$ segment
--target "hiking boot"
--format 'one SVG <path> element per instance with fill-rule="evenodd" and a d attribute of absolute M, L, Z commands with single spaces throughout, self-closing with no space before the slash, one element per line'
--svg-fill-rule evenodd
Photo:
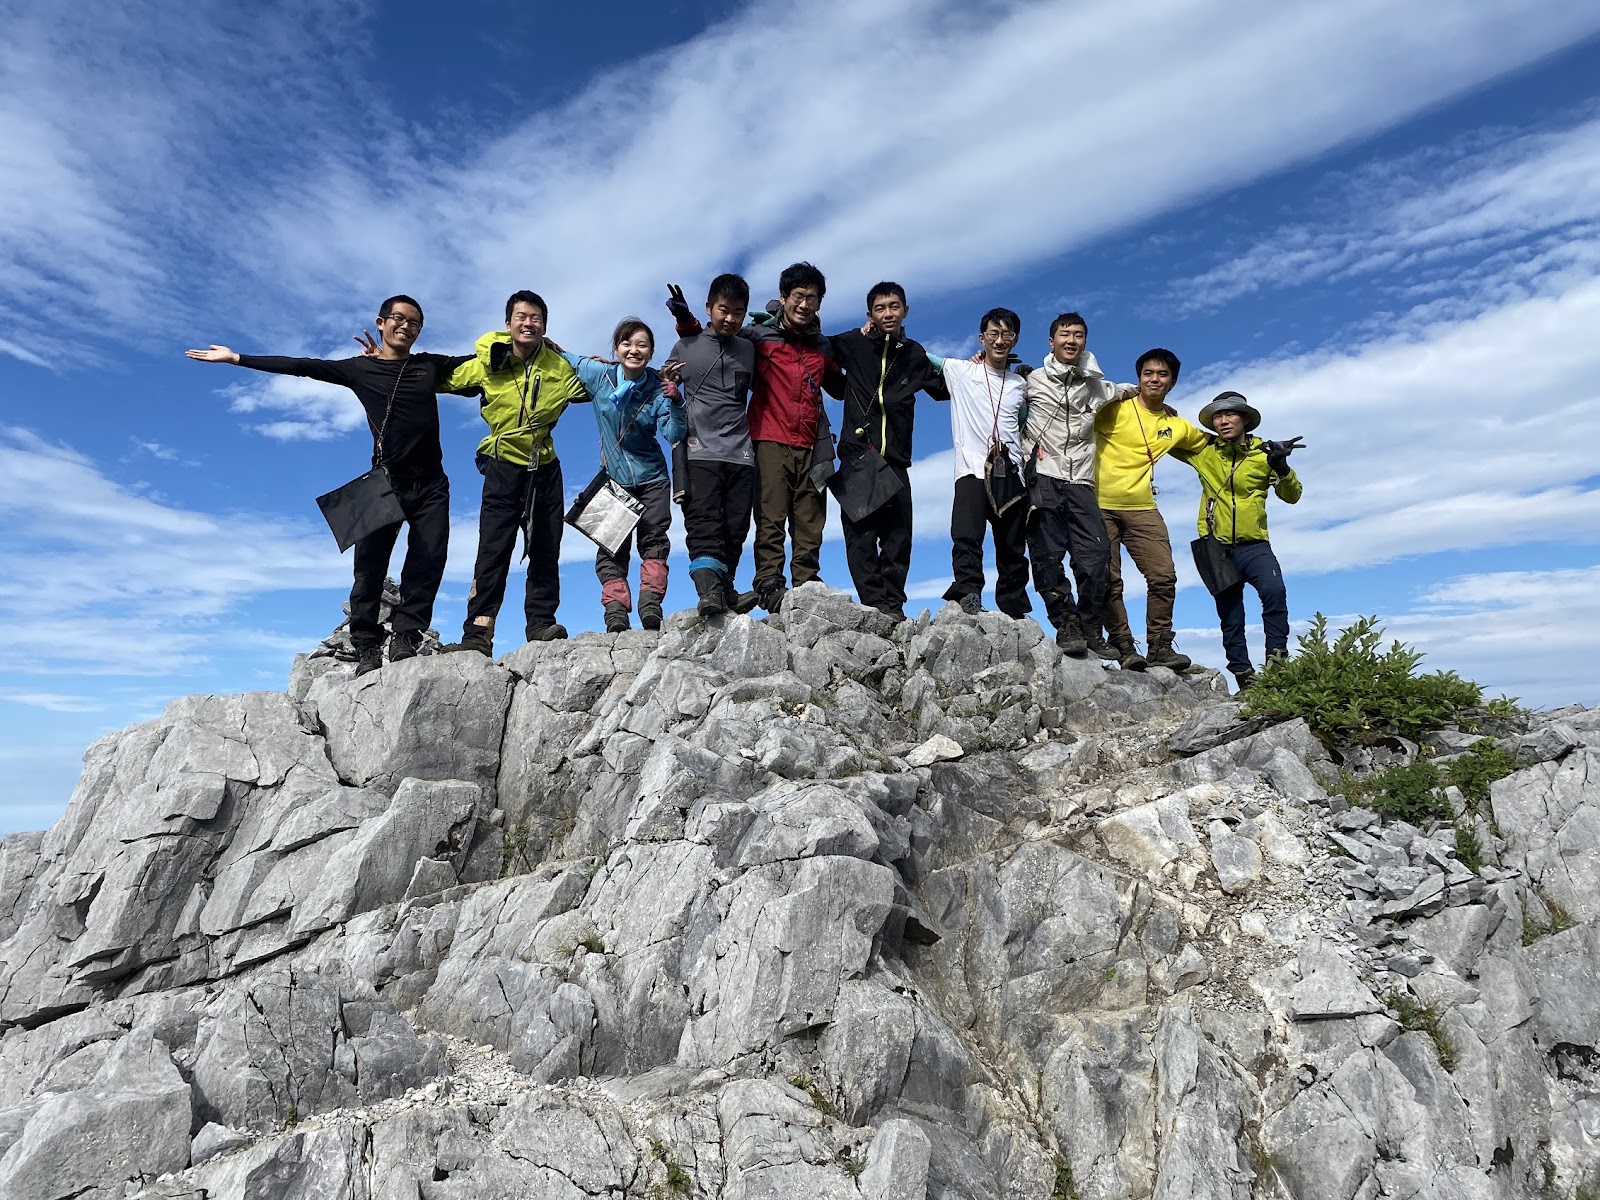
<path fill-rule="evenodd" d="M 662 594 L 641 589 L 638 609 L 641 628 L 654 631 L 661 628 L 663 620 Z"/>
<path fill-rule="evenodd" d="M 1112 643 L 1120 667 L 1125 670 L 1142 671 L 1147 665 L 1147 661 L 1138 651 L 1136 644 L 1132 641 Z"/>
<path fill-rule="evenodd" d="M 874 607 L 880 612 L 887 616 L 897 625 L 906 621 L 907 617 L 901 606 L 885 603 Z"/>
<path fill-rule="evenodd" d="M 1096 625 L 1082 627 L 1081 631 L 1088 652 L 1105 661 L 1120 661 L 1122 655 L 1105 637 L 1102 630 Z"/>
<path fill-rule="evenodd" d="M 704 566 L 691 572 L 691 579 L 696 589 L 698 598 L 697 611 L 701 617 L 709 617 L 725 613 L 728 607 L 725 594 L 724 578 L 719 571 Z"/>
<path fill-rule="evenodd" d="M 759 607 L 770 614 L 778 613 L 789 589 L 780 583 L 757 589 Z"/>
<path fill-rule="evenodd" d="M 605 604 L 604 628 L 607 633 L 614 633 L 628 631 L 631 627 L 629 608 L 625 605 L 616 602 Z"/>
<path fill-rule="evenodd" d="M 976 593 L 970 593 L 959 598 L 959 606 L 963 612 L 970 615 L 977 615 L 983 611 L 981 595 Z"/>
<path fill-rule="evenodd" d="M 383 652 L 381 646 L 373 645 L 358 649 L 354 677 L 358 678 L 368 673 L 379 669 L 383 664 Z"/>
<path fill-rule="evenodd" d="M 760 605 L 761 596 L 759 592 L 754 589 L 731 595 L 728 604 L 729 610 L 741 615 L 748 614 Z"/>
<path fill-rule="evenodd" d="M 1076 614 L 1069 614 L 1064 617 L 1055 637 L 1056 644 L 1063 653 L 1075 657 L 1085 657 L 1088 650 L 1088 643 L 1081 630 Z"/>
<path fill-rule="evenodd" d="M 475 652 L 492 659 L 493 655 L 492 637 L 473 635 L 464 635 L 460 642 L 443 645 L 440 649 L 441 653 Z"/>
<path fill-rule="evenodd" d="M 1192 660 L 1174 649 L 1170 640 L 1152 640 L 1146 660 L 1148 666 L 1166 667 L 1176 672 L 1182 672 L 1192 666 Z"/>
<path fill-rule="evenodd" d="M 1256 674 L 1253 669 L 1235 673 L 1235 694 L 1242 694 L 1252 686 L 1255 680 Z"/>
<path fill-rule="evenodd" d="M 391 663 L 413 658 L 418 655 L 421 642 L 421 633 L 406 633 L 404 634 L 392 634 L 389 640 L 388 657 Z"/>
<path fill-rule="evenodd" d="M 559 623 L 552 623 L 529 630 L 527 634 L 527 642 L 543 642 L 567 639 L 569 635 L 567 629 Z"/>

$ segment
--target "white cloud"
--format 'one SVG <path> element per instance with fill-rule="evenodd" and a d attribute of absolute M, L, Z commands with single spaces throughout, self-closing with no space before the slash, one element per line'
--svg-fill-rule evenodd
<path fill-rule="evenodd" d="M 108 477 L 92 461 L 68 447 L 49 443 L 24 430 L 0 428 L 0 547 L 8 567 L 0 586 L 0 615 L 9 635 L 8 669 L 14 673 L 169 674 L 203 661 L 213 648 L 217 622 L 249 597 L 284 589 L 336 586 L 348 578 L 348 566 L 341 562 L 325 532 L 303 522 L 249 514 L 205 514 L 160 503 Z"/>
<path fill-rule="evenodd" d="M 106 705 L 98 698 L 80 695 L 50 692 L 26 691 L 0 689 L 0 700 L 21 704 L 54 712 L 69 713 L 86 713 L 103 711 Z"/>
<path fill-rule="evenodd" d="M 1509 136 L 1501 133 L 1486 145 L 1482 130 L 1450 147 L 1425 150 L 1401 159 L 1372 162 L 1337 180 L 1337 195 L 1328 210 L 1271 232 L 1232 257 L 1198 275 L 1173 282 L 1169 292 L 1179 312 L 1208 311 L 1244 295 L 1322 280 L 1341 281 L 1359 275 L 1381 275 L 1392 290 L 1415 299 L 1442 290 L 1459 293 L 1470 279 L 1486 290 L 1493 301 L 1515 298 L 1515 288 L 1567 265 L 1592 274 L 1600 254 L 1600 119 L 1592 117 L 1566 129 Z"/>
<path fill-rule="evenodd" d="M 799 8 L 755 4 L 686 43 L 600 74 L 568 103 L 486 137 L 479 128 L 381 126 L 386 136 L 356 132 L 373 114 L 351 111 L 353 61 L 342 11 L 319 3 L 254 24 L 244 47 L 215 7 L 159 8 L 90 35 L 63 11 L 12 28 L 12 78 L 0 103 L 29 118 L 21 148 L 0 172 L 0 194 L 30 196 L 8 224 L 20 233 L 0 260 L 0 302 L 20 297 L 35 316 L 94 303 L 139 278 L 144 312 L 119 330 L 135 340 L 215 306 L 206 331 L 284 339 L 298 322 L 331 339 L 397 286 L 422 296 L 445 343 L 462 344 L 491 321 L 507 291 L 533 283 L 552 301 L 556 334 L 596 345 L 622 310 L 656 311 L 665 279 L 698 288 L 714 270 L 746 261 L 760 294 L 785 261 L 808 256 L 834 274 L 832 313 L 854 313 L 856 294 L 881 273 L 907 281 L 915 295 L 998 280 L 1040 258 L 1349 141 L 1595 32 L 1600 16 L 1586 8 L 1483 0 L 1431 9 L 1364 0 L 1338 7 L 1046 0 L 989 5 L 825 0 Z M 299 396 L 313 411 L 299 432 L 284 417 L 263 427 L 273 435 L 339 430 L 318 398 Z M 55 277 L 41 268 L 43 247 L 90 246 Z M 594 247 L 613 245 L 625 229 L 627 254 L 609 256 L 603 289 L 594 286 Z M 287 162 L 274 134 L 284 128 L 316 130 Z M 9 339 L 29 354 L 51 341 L 39 322 Z M 93 137 L 114 96 L 120 137 Z M 790 79 L 827 80 L 825 89 L 776 86 L 773 63 Z M 1131 46 L 1160 71 L 1127 67 Z"/>

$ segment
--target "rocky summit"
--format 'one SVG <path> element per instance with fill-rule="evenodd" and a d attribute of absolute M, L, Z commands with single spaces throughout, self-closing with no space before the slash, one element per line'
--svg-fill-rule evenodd
<path fill-rule="evenodd" d="M 495 663 L 474 654 L 424 655 L 361 677 L 334 656 L 298 659 L 287 692 L 178 699 L 156 720 L 96 741 L 66 813 L 49 833 L 11 835 L 0 850 L 0 1200 L 455 1200 L 722 1197 L 739 1200 L 1414 1198 L 1573 1197 L 1600 1180 L 1600 710 L 1561 709 L 1501 736 L 1523 766 L 1493 785 L 1483 815 L 1415 827 L 1345 802 L 1335 763 L 1303 723 L 1246 722 L 1215 673 L 1126 672 L 1063 656 L 1032 622 L 945 609 L 901 625 L 820 585 L 806 585 L 769 619 L 673 617 L 666 628 L 527 645 Z M 1471 740 L 1442 729 L 1431 746 L 1443 760 Z M 1476 818 L 1477 851 L 1462 857 L 1455 832 Z"/>

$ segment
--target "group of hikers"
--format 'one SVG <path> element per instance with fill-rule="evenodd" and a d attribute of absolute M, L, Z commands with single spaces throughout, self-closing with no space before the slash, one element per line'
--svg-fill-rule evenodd
<path fill-rule="evenodd" d="M 551 432 L 569 403 L 590 402 L 599 430 L 602 478 L 629 496 L 633 525 L 617 546 L 602 543 L 595 560 L 608 632 L 631 627 L 630 544 L 641 558 L 637 612 L 644 629 L 660 629 L 667 584 L 671 503 L 679 502 L 699 614 L 779 610 L 788 589 L 818 579 L 828 490 L 839 499 L 848 567 L 860 602 L 903 621 L 913 532 L 910 478 L 917 393 L 949 402 L 956 475 L 951 520 L 953 581 L 943 598 L 980 613 L 986 532 L 995 546 L 997 608 L 1018 620 L 1030 612 L 1029 571 L 1063 652 L 1135 669 L 1192 665 L 1172 644 L 1177 575 L 1152 476 L 1167 453 L 1196 469 L 1202 491 L 1195 556 L 1218 607 L 1228 668 L 1243 689 L 1255 676 L 1245 637 L 1244 585 L 1259 594 L 1268 656 L 1285 653 L 1289 629 L 1285 585 L 1267 534 L 1266 493 L 1295 504 L 1302 486 L 1287 461 L 1301 439 L 1268 443 L 1253 435 L 1261 416 L 1237 391 L 1221 392 L 1189 423 L 1165 402 L 1182 366 L 1173 352 L 1156 347 L 1137 358 L 1134 384 L 1110 383 L 1087 346 L 1087 321 L 1070 311 L 1051 321 L 1047 357 L 1033 369 L 1015 355 L 1021 324 L 1015 311 L 994 307 L 979 320 L 980 351 L 969 359 L 939 357 L 906 335 L 907 297 L 901 285 L 881 281 L 867 292 L 865 324 L 829 337 L 820 330 L 825 276 L 805 261 L 782 271 L 777 298 L 749 319 L 750 286 L 736 273 L 716 276 L 699 319 L 676 286 L 667 288 L 678 339 L 658 371 L 652 329 L 636 316 L 618 323 L 606 357 L 569 353 L 547 338 L 548 306 L 534 291 L 517 291 L 506 302 L 504 328 L 484 333 L 469 356 L 412 352 L 425 320 L 419 302 L 402 294 L 385 299 L 360 355 L 339 360 L 243 355 L 216 343 L 187 357 L 347 386 L 363 404 L 396 518 L 355 541 L 349 627 L 359 676 L 383 664 L 382 588 L 402 522 L 409 528 L 397 604 L 390 612 L 389 661 L 417 655 L 445 568 L 450 514 L 437 395 L 478 396 L 488 431 L 476 450 L 483 483 L 478 549 L 461 640 L 443 649 L 493 655 L 494 633 L 519 529 L 528 561 L 524 631 L 529 642 L 567 637 L 557 617 L 565 487 Z M 1123 602 L 1122 549 L 1145 578 L 1147 653 L 1139 653 Z M 733 586 L 754 517 L 752 588 Z M 836 438 L 823 406 L 824 394 L 843 401 L 843 423 Z"/>

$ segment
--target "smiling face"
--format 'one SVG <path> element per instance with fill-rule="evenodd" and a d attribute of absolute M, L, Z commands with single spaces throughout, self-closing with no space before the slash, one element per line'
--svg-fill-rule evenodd
<path fill-rule="evenodd" d="M 995 320 L 991 320 L 985 323 L 980 333 L 980 342 L 985 358 L 985 364 L 996 371 L 1004 371 L 1011 353 L 1017 342 L 1017 331 L 1006 322 Z"/>
<path fill-rule="evenodd" d="M 726 337 L 736 334 L 744 322 L 747 310 L 747 306 L 727 297 L 719 296 L 707 304 L 707 327 L 714 335 Z"/>
<path fill-rule="evenodd" d="M 1230 442 L 1237 441 L 1245 432 L 1245 419 L 1244 414 L 1234 411 L 1215 412 L 1212 417 L 1212 429 L 1222 439 Z"/>
<path fill-rule="evenodd" d="M 822 298 L 817 289 L 809 285 L 795 287 L 781 297 L 781 303 L 784 315 L 785 323 L 790 329 L 802 329 L 808 327 L 819 311 Z"/>
<path fill-rule="evenodd" d="M 869 318 L 872 325 L 881 333 L 891 336 L 898 335 L 902 328 L 908 310 L 906 305 L 896 294 L 875 295 L 869 308 Z"/>
<path fill-rule="evenodd" d="M 616 343 L 614 347 L 614 356 L 621 365 L 627 377 L 634 378 L 648 364 L 653 354 L 654 345 L 652 336 L 645 330 L 636 330 Z"/>
<path fill-rule="evenodd" d="M 408 353 L 419 334 L 422 326 L 422 315 L 415 306 L 403 302 L 392 303 L 388 316 L 377 318 L 384 345 L 390 350 L 402 356 Z"/>
<path fill-rule="evenodd" d="M 1086 329 L 1083 325 L 1072 324 L 1058 327 L 1050 338 L 1050 349 L 1055 358 L 1064 365 L 1076 364 L 1086 343 Z"/>
<path fill-rule="evenodd" d="M 1147 361 L 1141 369 L 1138 383 L 1140 400 L 1149 408 L 1153 410 L 1161 407 L 1175 383 L 1174 374 L 1168 363 L 1153 359 Z"/>
<path fill-rule="evenodd" d="M 518 356 L 525 359 L 537 352 L 543 343 L 546 327 L 546 313 L 538 306 L 519 299 L 514 306 L 505 326 L 511 335 L 514 350 Z"/>

